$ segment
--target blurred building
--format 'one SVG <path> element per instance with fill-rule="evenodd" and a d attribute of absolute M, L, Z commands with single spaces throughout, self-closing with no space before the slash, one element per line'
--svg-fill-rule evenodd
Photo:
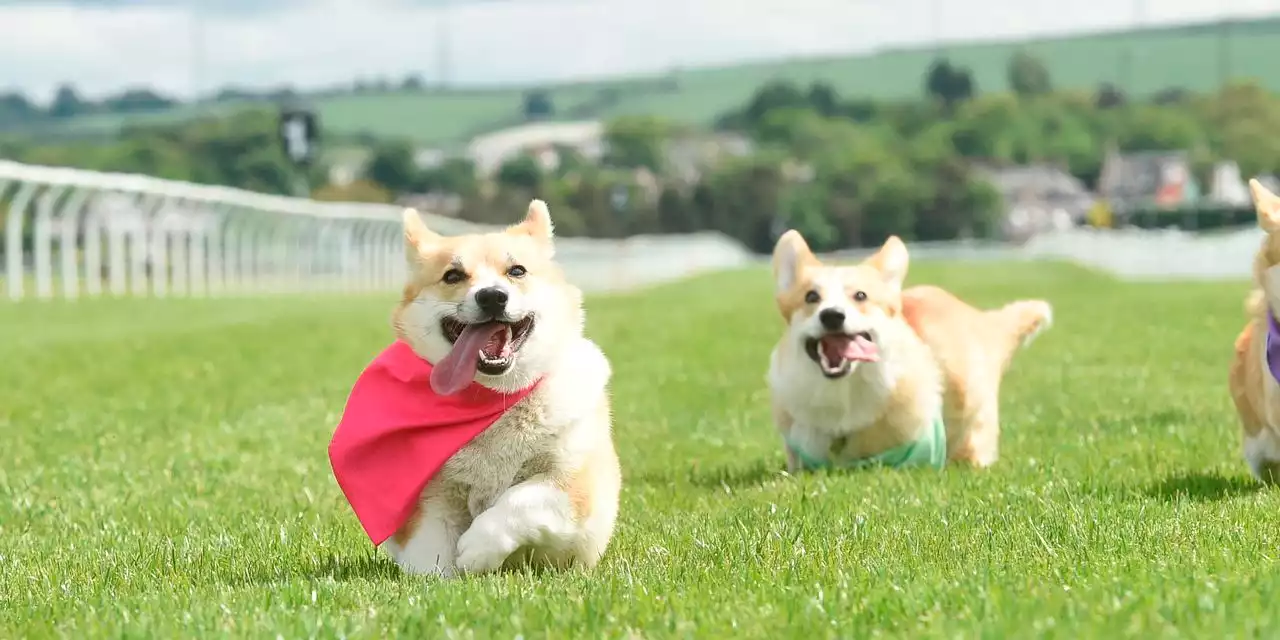
<path fill-rule="evenodd" d="M 1038 233 L 1065 229 L 1082 224 L 1095 202 L 1095 197 L 1081 181 L 1062 168 L 1047 163 L 1005 167 L 975 167 L 1001 194 L 1004 205 L 1004 214 L 1001 224 L 1002 235 L 1011 241 L 1022 242 Z"/>

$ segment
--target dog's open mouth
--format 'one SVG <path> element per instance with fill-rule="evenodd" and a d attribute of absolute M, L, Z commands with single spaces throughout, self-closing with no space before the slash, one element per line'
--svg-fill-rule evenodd
<path fill-rule="evenodd" d="M 458 348 L 459 342 L 465 333 L 469 339 L 465 341 L 463 346 L 476 346 L 477 368 L 483 373 L 494 375 L 502 373 L 510 366 L 515 355 L 528 337 L 534 321 L 534 316 L 530 315 L 519 321 L 512 323 L 498 321 L 470 324 L 466 324 L 453 318 L 446 318 L 441 321 L 442 330 L 447 339 Z"/>
<path fill-rule="evenodd" d="M 510 369 L 517 354 L 531 333 L 535 321 L 533 314 L 515 322 L 491 321 L 467 324 L 453 318 L 441 319 L 441 330 L 453 347 L 448 355 L 433 367 L 431 382 L 434 389 L 442 395 L 451 395 L 460 391 L 472 382 L 477 371 L 489 375 L 500 375 Z"/>
<path fill-rule="evenodd" d="M 846 375 L 851 371 L 854 362 L 874 362 L 879 360 L 879 350 L 870 333 L 864 331 L 851 334 L 841 333 L 831 333 L 815 338 L 807 338 L 805 345 L 808 356 L 817 363 L 824 376 L 834 379 Z"/>

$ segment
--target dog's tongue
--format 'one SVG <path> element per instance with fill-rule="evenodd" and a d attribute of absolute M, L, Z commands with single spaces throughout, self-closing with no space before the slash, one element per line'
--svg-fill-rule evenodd
<path fill-rule="evenodd" d="M 821 346 L 831 360 L 841 358 L 851 361 L 862 361 L 873 362 L 879 359 L 878 347 L 864 336 L 828 336 L 823 338 Z"/>
<path fill-rule="evenodd" d="M 479 354 L 501 332 L 506 331 L 506 326 L 497 322 L 467 325 L 446 357 L 434 365 L 430 378 L 432 389 L 438 394 L 448 396 L 459 392 L 472 382 L 476 373 Z"/>

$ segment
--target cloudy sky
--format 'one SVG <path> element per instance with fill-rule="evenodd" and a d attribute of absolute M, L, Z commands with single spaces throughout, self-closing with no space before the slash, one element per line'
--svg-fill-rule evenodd
<path fill-rule="evenodd" d="M 436 75 L 440 20 L 448 25 L 452 79 L 458 84 L 483 85 L 578 79 L 774 57 L 866 51 L 884 46 L 926 42 L 938 31 L 943 39 L 961 40 L 1086 31 L 1131 25 L 1144 0 L 856 0 L 0 0 L 0 89 L 16 88 L 46 99 L 59 82 L 69 81 L 93 96 L 141 83 L 184 96 L 229 84 L 317 86 L 382 75 L 394 78 L 418 71 L 430 80 Z M 1153 24 L 1280 13 L 1280 0 L 1145 0 L 1145 22 Z"/>

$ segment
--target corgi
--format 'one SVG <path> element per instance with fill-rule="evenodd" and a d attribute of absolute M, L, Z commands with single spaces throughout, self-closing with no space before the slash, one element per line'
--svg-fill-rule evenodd
<path fill-rule="evenodd" d="M 1052 324 L 1052 307 L 1043 300 L 1019 300 L 996 310 L 978 310 L 936 286 L 903 287 L 910 257 L 901 239 L 891 236 L 875 254 L 855 266 L 829 266 L 820 262 L 797 231 L 791 230 L 780 236 L 772 256 L 776 304 L 787 326 L 771 354 L 767 376 L 776 428 L 782 437 L 789 472 L 821 467 L 905 466 L 943 467 L 949 460 L 986 468 L 998 459 L 1000 382 L 1016 351 Z"/>
<path fill-rule="evenodd" d="M 595 566 L 606 550 L 615 529 L 621 485 L 620 469 L 612 438 L 608 385 L 612 368 L 600 348 L 584 336 L 582 293 L 566 281 L 554 260 L 553 226 L 546 204 L 535 199 L 522 222 L 498 232 L 448 237 L 433 233 L 414 210 L 406 210 L 403 222 L 409 274 L 392 322 L 397 341 L 430 369 L 430 388 L 445 398 L 458 397 L 467 389 L 505 399 L 498 418 L 451 454 L 428 480 L 403 521 L 386 540 L 373 540 L 408 573 L 447 577 L 528 565 L 562 568 Z M 427 394 L 425 382 L 415 393 Z"/>
<path fill-rule="evenodd" d="M 1280 330 L 1275 315 L 1280 303 L 1280 197 L 1272 193 L 1257 180 L 1252 178 L 1249 183 L 1259 225 L 1265 234 L 1252 266 L 1253 287 L 1245 303 L 1250 319 L 1236 339 L 1228 379 L 1230 392 L 1239 417 L 1243 433 L 1243 456 L 1254 478 L 1269 484 L 1280 482 L 1280 379 Z"/>

